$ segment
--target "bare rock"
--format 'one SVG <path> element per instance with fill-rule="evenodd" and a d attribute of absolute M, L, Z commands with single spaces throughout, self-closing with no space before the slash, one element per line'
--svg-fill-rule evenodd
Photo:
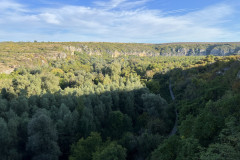
<path fill-rule="evenodd" d="M 188 52 L 186 48 L 179 48 L 177 51 L 177 55 L 181 56 L 185 56 Z"/>
<path fill-rule="evenodd" d="M 71 55 L 74 55 L 74 52 L 77 51 L 78 52 L 82 52 L 82 48 L 78 48 L 73 46 L 64 46 L 63 48 L 66 50 L 71 52 Z"/>
<path fill-rule="evenodd" d="M 207 54 L 206 50 L 204 49 L 199 49 L 198 55 L 206 56 Z"/>
<path fill-rule="evenodd" d="M 226 49 L 219 48 L 215 48 L 211 50 L 210 55 L 219 56 L 225 56 L 233 54 L 235 51 L 235 49 L 227 48 L 228 49 L 224 48 Z"/>

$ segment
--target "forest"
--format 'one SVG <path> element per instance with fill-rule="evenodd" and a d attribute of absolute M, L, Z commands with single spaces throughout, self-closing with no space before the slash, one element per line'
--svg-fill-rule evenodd
<path fill-rule="evenodd" d="M 240 56 L 236 55 L 228 56 L 215 56 L 211 55 L 203 56 L 150 56 L 122 55 L 115 57 L 104 55 L 92 55 L 75 50 L 73 55 L 68 55 L 64 58 L 60 57 L 32 60 L 30 65 L 24 63 L 18 59 L 11 58 L 11 53 L 8 57 L 2 52 L 5 57 L 1 57 L 3 66 L 8 63 L 7 59 L 19 63 L 10 74 L 6 73 L 0 73 L 0 160 L 115 160 L 228 160 L 235 160 L 240 158 Z M 26 59 L 37 55 L 20 49 L 15 53 Z M 176 122 L 177 126 L 176 132 L 171 132 Z M 170 88 L 173 92 L 175 99 L 171 99 Z M 46 54 L 42 52 L 39 57 Z"/>

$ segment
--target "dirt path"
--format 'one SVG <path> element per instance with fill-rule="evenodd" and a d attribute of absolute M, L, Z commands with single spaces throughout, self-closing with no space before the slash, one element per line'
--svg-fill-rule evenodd
<path fill-rule="evenodd" d="M 169 134 L 169 136 L 175 135 L 177 131 L 177 123 L 178 115 L 176 107 L 175 109 L 175 113 L 176 117 L 174 126 Z M 169 82 L 169 89 L 171 97 L 174 102 L 175 98 L 174 94 L 172 90 L 172 85 L 170 79 Z"/>

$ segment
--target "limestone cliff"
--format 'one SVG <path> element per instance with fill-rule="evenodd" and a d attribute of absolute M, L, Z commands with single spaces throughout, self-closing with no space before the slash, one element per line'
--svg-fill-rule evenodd
<path fill-rule="evenodd" d="M 75 46 L 64 46 L 65 51 L 70 52 L 72 56 L 75 53 L 85 53 L 91 55 L 101 55 L 105 54 L 110 55 L 113 57 L 124 56 L 128 55 L 145 56 L 204 56 L 209 55 L 220 56 L 224 56 L 236 54 L 240 54 L 240 43 L 188 43 L 156 44 L 143 44 L 111 43 L 76 43 Z"/>

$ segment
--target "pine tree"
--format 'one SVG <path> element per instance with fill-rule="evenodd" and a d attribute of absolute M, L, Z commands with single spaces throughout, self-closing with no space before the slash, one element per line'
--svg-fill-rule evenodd
<path fill-rule="evenodd" d="M 8 151 L 10 140 L 10 134 L 6 123 L 4 119 L 0 117 L 0 159 L 3 160 L 7 160 L 8 158 Z"/>
<path fill-rule="evenodd" d="M 52 123 L 52 121 L 48 115 L 47 116 L 46 110 L 38 110 L 30 121 L 28 125 L 28 136 L 29 134 L 27 145 L 27 149 L 29 152 L 33 160 L 43 160 L 41 159 L 48 160 L 57 160 L 59 155 L 60 155 L 60 151 L 57 142 L 56 144 L 57 139 L 57 135 L 55 127 Z"/>

